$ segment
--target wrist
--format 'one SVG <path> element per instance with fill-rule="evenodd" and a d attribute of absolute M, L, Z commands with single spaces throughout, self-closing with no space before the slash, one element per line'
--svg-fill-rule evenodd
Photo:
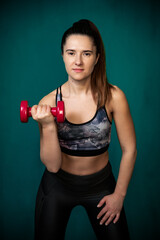
<path fill-rule="evenodd" d="M 118 198 L 125 199 L 126 194 L 122 192 L 118 191 L 115 189 L 114 193 Z"/>
<path fill-rule="evenodd" d="M 45 123 L 41 124 L 42 131 L 57 131 L 56 125 L 53 121 L 52 123 Z"/>

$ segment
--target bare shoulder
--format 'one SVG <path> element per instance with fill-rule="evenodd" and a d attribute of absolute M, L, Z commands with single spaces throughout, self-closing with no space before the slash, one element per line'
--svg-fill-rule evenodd
<path fill-rule="evenodd" d="M 51 107 L 55 107 L 56 105 L 56 90 L 55 90 L 51 92 L 42 98 L 39 103 L 41 105 L 50 105 Z"/>
<path fill-rule="evenodd" d="M 124 93 L 118 86 L 114 85 L 113 86 L 112 84 L 113 88 L 111 88 L 112 100 L 115 101 L 124 100 L 126 97 Z"/>
<path fill-rule="evenodd" d="M 124 92 L 117 86 L 113 85 L 113 88 L 111 88 L 111 107 L 113 111 L 119 108 L 119 109 L 121 108 L 125 108 L 127 107 L 128 109 L 128 104 L 127 99 Z"/>

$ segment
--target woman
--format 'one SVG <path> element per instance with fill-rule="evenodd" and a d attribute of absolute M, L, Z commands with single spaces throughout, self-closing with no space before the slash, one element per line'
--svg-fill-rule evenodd
<path fill-rule="evenodd" d="M 72 209 L 77 205 L 82 205 L 86 209 L 97 238 L 101 240 L 105 239 L 112 240 L 129 239 L 127 224 L 123 207 L 123 203 L 126 195 L 128 186 L 134 167 L 136 156 L 136 140 L 134 127 L 129 108 L 125 95 L 119 88 L 108 83 L 106 77 L 105 54 L 103 43 L 98 30 L 94 24 L 87 20 L 80 20 L 65 32 L 62 39 L 61 47 L 62 55 L 66 70 L 68 74 L 68 79 L 61 87 L 44 97 L 38 105 L 33 106 L 31 112 L 34 119 L 39 122 L 40 134 L 40 157 L 46 168 L 38 191 L 36 203 L 35 226 L 35 239 L 41 240 L 58 239 L 56 240 L 64 239 L 67 223 Z M 118 137 L 122 151 L 122 155 L 117 183 L 115 182 L 109 160 L 109 155 L 107 150 L 109 146 L 111 134 L 111 128 L 113 119 L 115 123 Z M 63 100 L 65 105 L 65 123 L 58 123 L 51 113 L 50 108 L 56 106 L 57 100 Z"/>

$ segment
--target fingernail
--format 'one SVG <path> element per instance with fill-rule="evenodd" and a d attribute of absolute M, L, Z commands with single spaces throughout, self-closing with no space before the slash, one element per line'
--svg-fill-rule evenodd
<path fill-rule="evenodd" d="M 99 219 L 99 216 L 97 216 L 97 219 Z"/>
<path fill-rule="evenodd" d="M 97 206 L 98 207 L 100 207 L 99 203 Z"/>
<path fill-rule="evenodd" d="M 106 227 L 108 224 L 109 223 L 105 223 Z"/>
<path fill-rule="evenodd" d="M 100 225 L 102 225 L 102 222 L 100 222 Z"/>

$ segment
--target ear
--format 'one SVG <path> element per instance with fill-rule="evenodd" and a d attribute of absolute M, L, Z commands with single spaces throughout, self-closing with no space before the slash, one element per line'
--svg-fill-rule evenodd
<path fill-rule="evenodd" d="M 100 55 L 101 54 L 98 54 L 96 60 L 95 65 L 96 65 L 99 59 Z"/>

